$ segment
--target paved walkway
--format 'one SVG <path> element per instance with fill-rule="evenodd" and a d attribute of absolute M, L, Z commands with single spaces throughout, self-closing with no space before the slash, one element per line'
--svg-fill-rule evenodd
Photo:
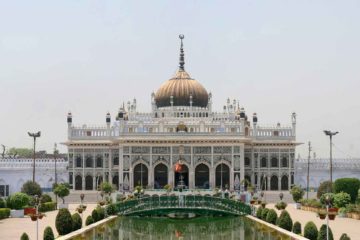
<path fill-rule="evenodd" d="M 359 234 L 360 220 L 357 220 L 349 218 L 339 218 L 338 216 L 332 221 L 329 220 L 329 225 L 333 233 L 335 240 L 338 240 L 343 233 L 347 233 L 349 237 L 350 236 L 352 240 L 360 240 Z M 302 234 L 307 221 L 313 221 L 319 229 L 322 224 L 326 224 L 326 220 L 322 220 L 318 217 L 316 213 L 308 211 L 301 210 L 295 209 L 294 204 L 288 204 L 286 209 L 289 213 L 293 221 L 293 222 L 298 221 L 301 223 L 302 229 Z M 280 216 L 280 211 L 276 210 L 273 204 L 269 204 L 265 207 L 275 209 Z"/>
<path fill-rule="evenodd" d="M 11 218 L 0 220 L 0 240 L 19 240 L 23 232 L 26 232 L 29 236 L 30 240 L 36 240 L 36 222 L 31 221 L 30 217 L 25 217 L 23 218 Z M 58 236 L 55 226 L 55 219 L 58 211 L 53 211 L 45 213 L 46 217 L 39 221 L 39 240 L 43 240 L 43 232 L 46 227 L 49 226 L 52 228 L 56 237 Z M 96 207 L 96 204 L 86 204 L 87 208 L 85 212 L 83 212 L 83 224 L 84 224 L 86 217 L 91 214 L 92 210 Z M 78 204 L 70 204 L 69 207 L 71 214 L 75 213 L 75 210 Z"/>

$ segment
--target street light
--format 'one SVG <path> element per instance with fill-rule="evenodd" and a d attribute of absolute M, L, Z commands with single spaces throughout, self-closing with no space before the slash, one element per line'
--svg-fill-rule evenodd
<path fill-rule="evenodd" d="M 36 142 L 36 138 L 40 137 L 41 136 L 41 132 L 39 131 L 36 133 L 32 133 L 28 132 L 28 135 L 33 138 L 34 143 L 33 152 L 33 182 L 35 182 L 35 162 L 36 154 L 35 150 Z"/>
<path fill-rule="evenodd" d="M 57 145 L 55 142 L 54 147 L 54 156 L 55 172 L 55 182 L 54 187 L 58 186 L 57 185 L 57 161 L 56 154 L 58 153 L 57 149 Z M 57 203 L 57 194 L 55 194 L 56 201 Z"/>
<path fill-rule="evenodd" d="M 325 135 L 329 136 L 330 140 L 330 179 L 331 185 L 333 181 L 331 180 L 333 179 L 332 176 L 332 136 L 334 136 L 339 133 L 338 131 L 334 132 L 332 132 L 329 130 L 324 130 Z"/>

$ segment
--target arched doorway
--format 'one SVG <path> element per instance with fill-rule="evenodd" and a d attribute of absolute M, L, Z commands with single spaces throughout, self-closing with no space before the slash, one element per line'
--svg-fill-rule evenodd
<path fill-rule="evenodd" d="M 225 164 L 222 163 L 217 166 L 215 172 L 216 170 L 216 187 L 223 189 L 229 189 L 230 185 L 230 171 L 229 167 Z"/>
<path fill-rule="evenodd" d="M 281 178 L 281 190 L 288 190 L 289 188 L 288 181 L 288 177 L 287 175 L 283 175 Z"/>
<path fill-rule="evenodd" d="M 203 164 L 199 164 L 195 169 L 195 187 L 203 189 L 209 189 L 209 167 L 205 164 L 201 163 Z"/>
<path fill-rule="evenodd" d="M 79 175 L 78 174 L 75 178 L 75 190 L 82 190 L 82 177 Z"/>
<path fill-rule="evenodd" d="M 168 168 L 165 164 L 159 163 L 161 164 L 156 165 L 154 169 L 154 188 L 157 189 L 162 189 L 168 182 Z"/>
<path fill-rule="evenodd" d="M 184 164 L 182 164 L 181 167 L 181 171 L 177 172 L 175 170 L 175 185 L 173 186 L 177 187 L 182 179 L 184 182 L 185 188 L 188 188 L 189 184 L 189 172 L 188 167 Z"/>
<path fill-rule="evenodd" d="M 260 188 L 263 190 L 267 190 L 267 177 L 265 176 L 261 176 L 260 181 Z"/>
<path fill-rule="evenodd" d="M 135 166 L 133 171 L 134 177 L 134 187 L 138 186 L 145 187 L 148 185 L 148 169 L 146 165 L 142 163 L 140 163 Z"/>
<path fill-rule="evenodd" d="M 93 190 L 93 177 L 89 175 L 85 177 L 85 190 Z"/>
<path fill-rule="evenodd" d="M 112 184 L 114 185 L 116 190 L 120 189 L 119 188 L 119 179 L 118 175 L 114 175 L 116 176 L 113 176 L 112 180 Z"/>
<path fill-rule="evenodd" d="M 278 187 L 278 177 L 275 175 L 273 175 L 270 180 L 270 190 L 279 190 Z"/>

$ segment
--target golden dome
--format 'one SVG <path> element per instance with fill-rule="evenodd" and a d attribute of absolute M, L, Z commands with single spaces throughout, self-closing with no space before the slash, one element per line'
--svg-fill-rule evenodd
<path fill-rule="evenodd" d="M 158 90 L 155 95 L 155 100 L 157 107 L 162 107 L 171 106 L 171 97 L 172 95 L 173 106 L 190 106 L 190 99 L 192 96 L 192 106 L 199 107 L 206 107 L 208 103 L 208 94 L 205 88 L 198 82 L 194 78 L 193 80 L 185 70 L 179 69 L 176 73 L 174 77 L 162 84 Z"/>
<path fill-rule="evenodd" d="M 192 99 L 192 106 L 199 107 L 207 107 L 208 103 L 208 94 L 205 88 L 199 83 L 194 79 L 191 78 L 184 68 L 185 61 L 184 60 L 184 56 L 183 43 L 184 35 L 180 34 L 179 37 L 181 39 L 179 64 L 179 68 L 176 73 L 174 77 L 162 84 L 158 90 L 155 95 L 155 100 L 157 107 L 178 106 L 190 106 L 190 102 Z"/>

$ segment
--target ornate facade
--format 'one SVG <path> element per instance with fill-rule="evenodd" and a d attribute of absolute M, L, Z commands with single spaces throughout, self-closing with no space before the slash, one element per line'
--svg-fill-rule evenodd
<path fill-rule="evenodd" d="M 270 190 L 288 189 L 294 180 L 294 161 L 296 142 L 296 114 L 292 113 L 290 126 L 282 126 L 278 124 L 272 127 L 264 127 L 258 124 L 258 116 L 254 113 L 250 122 L 243 107 L 239 107 L 238 101 L 228 99 L 221 112 L 215 112 L 212 108 L 212 94 L 186 72 L 184 65 L 183 35 L 180 35 L 181 43 L 179 68 L 171 79 L 162 84 L 156 93 L 151 93 L 151 113 L 138 113 L 136 99 L 121 106 L 113 121 L 107 112 L 104 126 L 74 126 L 72 113 L 67 115 L 68 130 L 68 140 L 64 143 L 68 146 L 69 168 L 69 181 L 75 190 L 94 190 L 103 180 L 112 182 L 120 191 L 131 190 L 138 185 L 153 189 L 163 188 L 167 184 L 177 188 L 180 181 L 189 189 L 211 189 L 216 187 L 227 188 L 231 190 L 238 190 L 249 182 L 259 187 Z M 180 169 L 175 169 L 176 164 L 181 165 Z"/>

